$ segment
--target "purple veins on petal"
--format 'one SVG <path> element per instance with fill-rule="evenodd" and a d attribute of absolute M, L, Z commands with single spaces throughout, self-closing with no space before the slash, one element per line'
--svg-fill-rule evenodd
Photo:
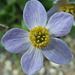
<path fill-rule="evenodd" d="M 37 49 L 32 46 L 31 46 L 26 53 L 22 56 L 21 61 L 21 65 L 22 69 L 27 75 L 31 75 L 40 70 L 43 66 L 43 58 L 41 50 Z"/>
<path fill-rule="evenodd" d="M 35 27 L 39 25 L 41 26 L 45 26 L 47 21 L 47 14 L 45 9 L 43 5 L 38 1 L 28 1 L 25 6 L 24 8 L 23 15 L 24 22 L 25 22 L 27 26 L 30 30 Z"/>
<path fill-rule="evenodd" d="M 49 31 L 51 35 L 53 35 L 57 37 L 60 37 L 66 35 L 70 32 L 72 25 L 74 21 L 74 19 L 73 15 L 72 15 L 68 13 L 63 12 L 59 12 L 57 13 L 56 13 L 52 16 L 51 17 L 48 22 L 47 26 L 46 26 Z"/>
<path fill-rule="evenodd" d="M 47 59 L 55 63 L 60 64 L 66 64 L 70 62 L 72 57 L 71 53 L 68 46 L 65 42 L 61 40 L 56 38 L 52 38 L 50 41 L 50 43 L 47 47 L 42 49 L 43 53 L 46 57 Z"/>
<path fill-rule="evenodd" d="M 30 33 L 26 31 L 18 28 L 14 28 L 12 29 L 11 29 L 5 33 L 1 40 L 2 44 L 5 48 L 7 51 L 14 53 L 19 53 L 24 51 L 30 47 L 30 43 L 28 35 Z"/>

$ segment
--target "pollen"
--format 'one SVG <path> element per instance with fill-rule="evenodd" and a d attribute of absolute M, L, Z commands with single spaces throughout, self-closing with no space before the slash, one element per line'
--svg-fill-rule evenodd
<path fill-rule="evenodd" d="M 34 47 L 39 48 L 43 47 L 44 49 L 47 45 L 48 44 L 49 44 L 50 39 L 50 35 L 47 29 L 45 28 L 47 27 L 38 26 L 36 27 L 35 27 L 31 30 L 30 31 L 29 38 L 31 42 L 31 45 L 32 43 Z"/>
<path fill-rule="evenodd" d="M 59 10 L 59 12 L 65 11 L 63 12 L 71 13 L 75 18 L 75 4 L 73 3 L 68 3 L 70 4 L 64 4 Z"/>

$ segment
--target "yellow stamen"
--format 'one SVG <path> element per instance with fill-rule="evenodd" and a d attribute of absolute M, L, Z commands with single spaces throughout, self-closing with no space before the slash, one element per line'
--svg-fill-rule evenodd
<path fill-rule="evenodd" d="M 39 48 L 43 47 L 44 49 L 47 45 L 48 43 L 49 45 L 50 37 L 49 38 L 50 35 L 47 29 L 45 28 L 47 27 L 37 26 L 39 27 L 35 27 L 31 30 L 30 31 L 30 35 L 29 36 L 31 43 L 31 45 L 32 43 L 34 47 Z"/>
<path fill-rule="evenodd" d="M 71 13 L 75 18 L 75 4 L 73 3 L 67 3 L 69 4 L 64 4 L 59 10 L 59 12 L 65 11 L 63 12 Z"/>

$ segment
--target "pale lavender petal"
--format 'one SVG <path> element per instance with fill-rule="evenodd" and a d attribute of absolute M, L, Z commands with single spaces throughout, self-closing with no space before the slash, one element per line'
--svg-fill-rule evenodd
<path fill-rule="evenodd" d="M 12 29 L 11 29 L 5 33 L 1 40 L 2 45 L 4 46 L 7 51 L 14 53 L 19 53 L 24 51 L 30 47 L 30 41 L 28 36 L 29 34 L 30 33 L 26 31 L 18 28 L 14 28 Z"/>
<path fill-rule="evenodd" d="M 59 10 L 59 6 L 54 6 L 48 10 L 47 15 L 47 19 L 49 20 L 51 16 Z"/>
<path fill-rule="evenodd" d="M 74 19 L 73 15 L 70 14 L 65 12 L 57 12 L 59 13 L 55 13 L 50 19 L 48 23 L 47 28 L 49 30 L 50 34 L 58 37 L 61 36 L 63 36 L 69 33 L 71 29 L 72 25 L 74 21 Z"/>
<path fill-rule="evenodd" d="M 43 53 L 46 57 L 46 58 L 55 63 L 60 64 L 65 64 L 69 63 L 72 57 L 71 53 L 68 46 L 65 42 L 61 40 L 56 38 L 52 38 L 50 41 L 50 43 L 46 48 L 42 49 Z"/>
<path fill-rule="evenodd" d="M 22 70 L 23 70 L 25 74 L 30 75 L 31 75 L 40 70 L 43 66 L 43 58 L 41 50 L 39 50 L 35 48 L 32 46 L 31 46 L 27 52 L 22 56 L 21 60 L 21 64 Z"/>
<path fill-rule="evenodd" d="M 36 26 L 40 25 L 41 26 L 45 26 L 46 24 L 47 18 L 47 14 L 45 9 L 42 4 L 38 1 L 28 1 L 25 6 L 24 9 L 23 14 L 23 18 L 27 26 L 30 30 Z"/>

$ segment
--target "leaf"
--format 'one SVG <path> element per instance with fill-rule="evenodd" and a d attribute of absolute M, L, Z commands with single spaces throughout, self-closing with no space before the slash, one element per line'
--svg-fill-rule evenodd
<path fill-rule="evenodd" d="M 8 24 L 14 21 L 16 17 L 14 14 L 15 14 L 16 10 L 14 6 L 9 5 L 7 6 L 5 7 L 7 8 L 3 8 L 5 9 L 1 11 L 0 16 L 0 23 L 4 24 Z"/>
<path fill-rule="evenodd" d="M 29 0 L 17 0 L 17 2 L 22 10 L 24 9 L 25 3 Z"/>
<path fill-rule="evenodd" d="M 10 5 L 16 2 L 16 0 L 7 0 L 7 4 Z"/>
<path fill-rule="evenodd" d="M 72 26 L 72 28 L 69 34 L 70 35 L 73 37 L 75 37 L 75 26 Z"/>
<path fill-rule="evenodd" d="M 29 31 L 29 30 L 25 24 L 23 19 L 22 21 L 22 29 L 27 30 L 25 31 Z"/>
<path fill-rule="evenodd" d="M 47 10 L 49 10 L 53 5 L 53 1 L 55 0 L 39 0 L 44 6 L 46 9 Z"/>
<path fill-rule="evenodd" d="M 4 49 L 4 48 L 1 43 L 1 39 L 4 34 L 5 34 L 6 30 L 4 31 L 0 31 L 0 49 Z"/>

